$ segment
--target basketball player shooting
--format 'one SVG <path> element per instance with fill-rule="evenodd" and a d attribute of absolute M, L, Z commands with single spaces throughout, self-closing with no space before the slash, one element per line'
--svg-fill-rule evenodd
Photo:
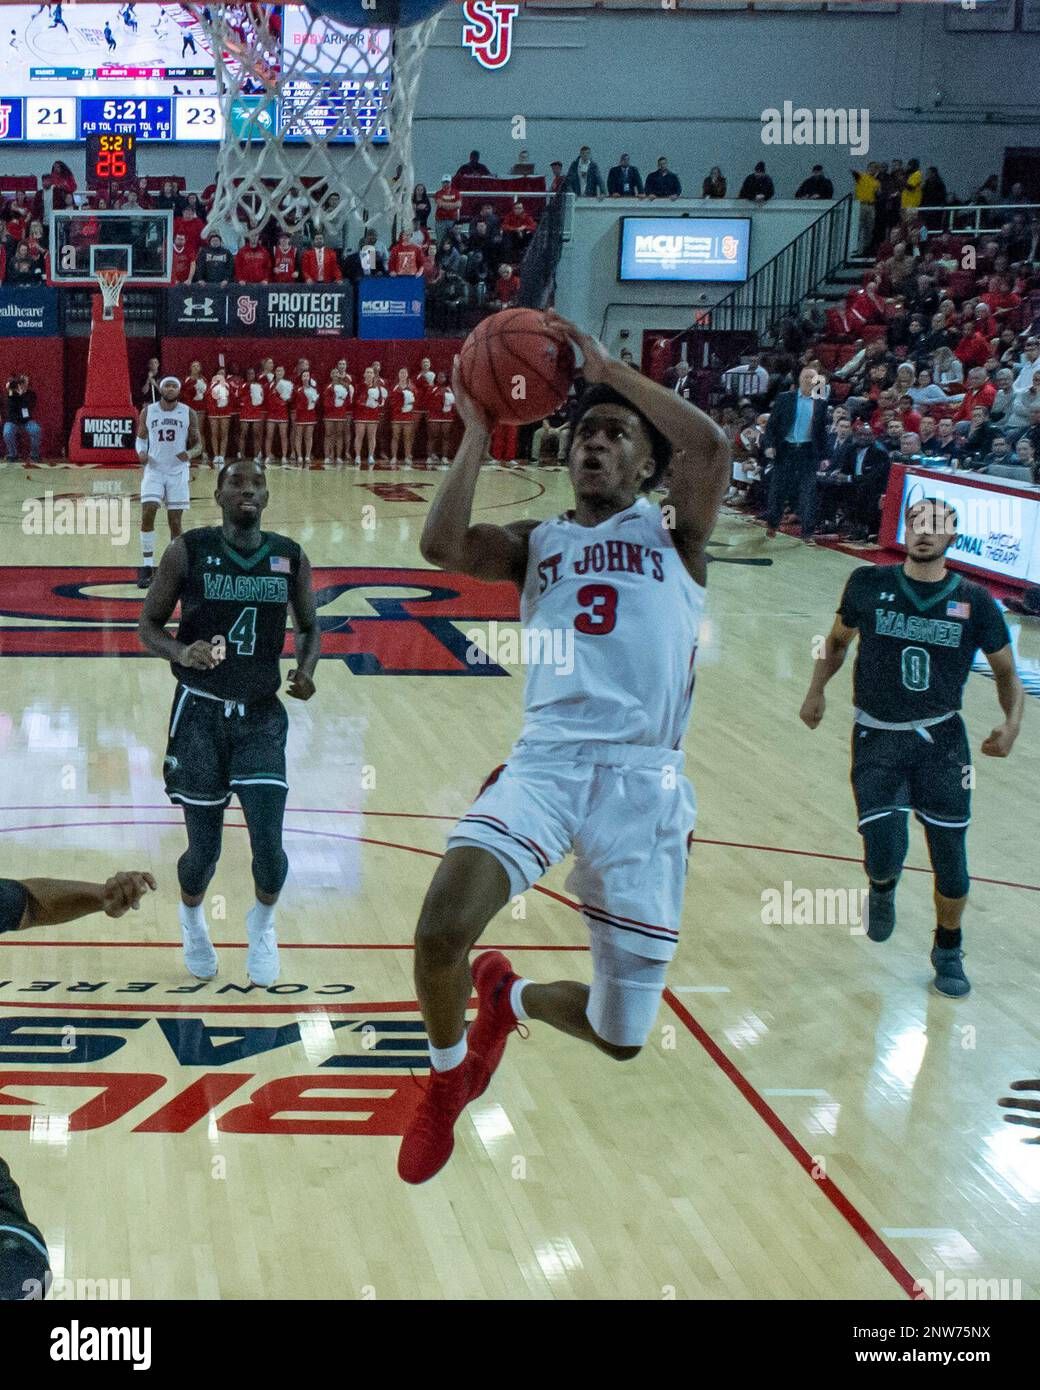
<path fill-rule="evenodd" d="M 597 340 L 550 312 L 546 325 L 581 349 L 588 388 L 578 404 L 568 462 L 575 509 L 551 519 L 496 526 L 471 523 L 474 492 L 495 421 L 468 395 L 456 371 L 453 389 L 466 430 L 458 453 L 434 500 L 421 540 L 423 558 L 435 566 L 490 582 L 510 580 L 520 589 L 523 627 L 574 637 L 572 669 L 532 663 L 526 679 L 524 729 L 507 763 L 490 776 L 475 803 L 454 829 L 423 905 L 415 937 L 415 980 L 433 1061 L 429 1085 L 401 1144 L 397 1171 L 407 1183 L 420 1183 L 436 1175 L 452 1154 L 456 1117 L 486 1089 L 512 1031 L 527 1019 L 544 1022 L 621 1061 L 637 1056 L 655 1022 L 669 961 L 675 954 L 695 802 L 680 748 L 692 700 L 694 658 L 705 593 L 707 544 L 731 476 L 729 447 L 723 432 L 699 409 L 609 356 Z M 575 863 L 566 885 L 578 895 L 591 940 L 593 985 L 567 980 L 540 985 L 518 976 L 501 952 L 484 952 L 468 967 L 468 953 L 496 913 L 573 850 Z M 671 490 L 665 511 L 646 496 L 671 465 Z M 480 1005 L 467 1033 L 465 1009 L 474 983 Z"/>
<path fill-rule="evenodd" d="M 250 838 L 256 901 L 246 918 L 248 940 L 247 973 L 253 984 L 269 988 L 280 973 L 274 911 L 289 868 L 282 841 L 287 790 L 285 749 L 289 718 L 277 694 L 288 611 L 293 615 L 296 667 L 289 672 L 288 695 L 306 701 L 315 693 L 313 676 L 321 651 L 310 563 L 298 543 L 285 536 L 259 529 L 268 494 L 264 467 L 253 461 L 235 461 L 220 468 L 215 495 L 223 516 L 222 526 L 193 529 L 169 545 L 144 604 L 139 632 L 144 647 L 170 662 L 177 682 L 164 765 L 167 796 L 183 806 L 189 846 L 177 863 L 181 895 L 180 919 L 186 967 L 196 979 L 212 979 L 219 969 L 202 902 L 220 855 L 224 812 L 235 792 L 244 814 Z M 164 630 L 179 601 L 182 615 L 175 639 Z"/>
<path fill-rule="evenodd" d="M 174 376 L 165 376 L 159 383 L 159 399 L 143 407 L 139 416 L 136 447 L 143 466 L 141 489 L 141 530 L 140 535 L 142 562 L 138 577 L 138 589 L 148 589 L 155 574 L 155 518 L 160 505 L 165 505 L 171 540 L 181 535 L 183 513 L 190 507 L 190 460 L 201 453 L 201 441 L 196 414 L 179 399 L 182 383 Z"/>
<path fill-rule="evenodd" d="M 1016 673 L 1008 629 L 999 607 L 984 587 L 946 569 L 945 557 L 957 534 L 957 513 L 945 502 L 927 498 L 906 508 L 906 558 L 901 565 L 859 567 L 850 575 L 822 656 L 818 661 L 799 717 L 811 729 L 818 728 L 825 711 L 824 688 L 841 666 L 857 632 L 860 640 L 853 678 L 854 722 L 851 775 L 868 878 L 867 935 L 873 942 L 887 941 L 895 926 L 895 890 L 908 850 L 908 811 L 912 809 L 923 826 L 933 871 L 937 923 L 931 957 L 937 991 L 954 998 L 966 995 L 971 987 L 963 969 L 962 918 L 970 887 L 966 851 L 972 776 L 970 746 L 960 712 L 964 688 L 977 650 L 981 648 L 991 666 L 1004 719 L 980 745 L 984 756 L 1008 757 L 1019 733 L 1024 703 L 1024 689 Z"/>

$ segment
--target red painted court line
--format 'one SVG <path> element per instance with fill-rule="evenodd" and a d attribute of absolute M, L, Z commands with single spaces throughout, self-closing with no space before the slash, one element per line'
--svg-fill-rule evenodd
<path fill-rule="evenodd" d="M 816 1165 L 812 1157 L 766 1101 L 669 989 L 664 990 L 665 1000 L 713 1061 L 732 1083 L 807 1174 L 910 1298 L 920 1299 L 921 1295 L 915 1279 L 860 1212 L 828 1175 L 818 1178 L 812 1176 Z"/>
<path fill-rule="evenodd" d="M 795 857 L 804 857 L 846 863 L 861 864 L 861 856 L 840 854 L 749 842 L 737 842 L 694 836 L 694 845 L 735 848 Z M 182 826 L 181 820 L 134 820 L 121 821 L 68 822 L 15 826 L 0 826 L 0 834 L 53 829 L 138 825 L 159 825 Z M 321 835 L 353 842 L 393 848 L 430 857 L 442 857 L 441 852 L 367 837 L 301 827 L 286 826 L 285 832 L 306 835 Z M 399 812 L 375 812 L 326 808 L 287 808 L 290 812 L 321 815 L 350 815 L 455 821 L 459 817 Z M 89 806 L 0 807 L 0 812 L 7 810 L 51 810 L 170 809 L 165 806 Z M 1040 893 L 1040 884 L 1023 883 L 973 874 L 974 882 Z M 904 871 L 913 873 L 932 874 L 930 866 L 904 865 Z M 536 884 L 534 890 L 567 902 L 551 890 Z M 224 828 L 247 829 L 244 824 L 225 821 Z"/>
<path fill-rule="evenodd" d="M 178 941 L 143 941 L 97 940 L 52 941 L 36 939 L 13 940 L 5 935 L 0 941 L 0 949 L 11 947 L 44 947 L 53 948 L 74 947 L 112 949 L 183 949 Z M 279 941 L 279 951 L 306 950 L 343 950 L 358 951 L 413 950 L 415 942 L 389 943 L 290 943 Z M 589 952 L 588 944 L 561 945 L 557 944 L 529 943 L 495 944 L 482 942 L 480 950 L 563 952 Z M 215 949 L 247 949 L 248 942 L 214 942 Z"/>

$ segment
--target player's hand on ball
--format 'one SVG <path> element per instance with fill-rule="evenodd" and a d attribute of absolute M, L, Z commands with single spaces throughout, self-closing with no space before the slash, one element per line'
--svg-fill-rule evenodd
<path fill-rule="evenodd" d="M 308 700 L 314 695 L 316 688 L 313 679 L 297 669 L 289 671 L 287 690 L 287 694 L 295 699 Z"/>
<path fill-rule="evenodd" d="M 981 750 L 984 755 L 995 757 L 1008 757 L 1016 736 L 1005 724 L 994 729 L 981 745 Z"/>
<path fill-rule="evenodd" d="M 807 695 L 800 710 L 799 717 L 810 729 L 816 729 L 822 721 L 825 711 L 826 704 L 824 695 Z"/>
<path fill-rule="evenodd" d="M 580 350 L 583 360 L 580 370 L 583 377 L 590 384 L 602 381 L 606 378 L 612 359 L 603 344 L 596 338 L 580 329 L 577 325 L 558 314 L 553 310 L 546 310 L 545 319 L 547 327 L 563 334 Z"/>
<path fill-rule="evenodd" d="M 997 1101 L 1001 1107 L 1012 1108 L 1029 1113 L 1021 1114 L 1010 1114 L 1004 1116 L 1005 1121 L 1012 1124 L 1025 1125 L 1040 1129 L 1040 1100 L 1022 1099 L 1015 1097 L 1002 1097 Z M 1040 1078 L 1011 1082 L 1011 1089 L 1017 1091 L 1035 1091 L 1040 1093 Z M 1040 1145 L 1040 1136 L 1033 1138 L 1025 1138 L 1024 1142 Z"/>
<path fill-rule="evenodd" d="M 458 358 L 456 357 L 452 373 L 452 388 L 458 413 L 465 427 L 479 429 L 490 435 L 494 427 L 494 422 L 491 416 L 467 394 L 463 385 L 459 368 Z"/>
<path fill-rule="evenodd" d="M 182 656 L 178 664 L 182 665 L 191 669 L 204 670 L 212 669 L 218 665 L 223 658 L 219 649 L 215 648 L 213 644 L 204 640 L 198 640 L 183 650 Z"/>
<path fill-rule="evenodd" d="M 104 885 L 104 914 L 111 918 L 119 918 L 131 909 L 138 909 L 140 901 L 147 891 L 155 891 L 157 886 L 154 878 L 150 873 L 134 871 L 121 871 L 109 878 Z"/>

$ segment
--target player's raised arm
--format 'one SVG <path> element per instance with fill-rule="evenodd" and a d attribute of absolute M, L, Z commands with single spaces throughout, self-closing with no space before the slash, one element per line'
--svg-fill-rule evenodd
<path fill-rule="evenodd" d="M 674 538 L 678 551 L 699 582 L 703 582 L 705 565 L 704 548 L 714 527 L 721 502 L 731 482 L 731 448 L 723 430 L 698 407 L 610 355 L 596 338 L 581 331 L 576 325 L 549 310 L 545 316 L 549 325 L 562 329 L 583 354 L 582 374 L 589 383 L 601 382 L 622 394 L 667 440 L 674 450 L 667 503 L 674 509 Z"/>
<path fill-rule="evenodd" d="M 420 552 L 427 562 L 439 568 L 461 572 L 486 581 L 510 580 L 522 586 L 527 562 L 528 536 L 538 522 L 524 521 L 501 527 L 486 524 L 472 525 L 471 519 L 474 494 L 481 467 L 486 458 L 492 422 L 466 394 L 456 368 L 452 385 L 458 410 L 465 426 L 464 436 L 450 471 L 441 483 L 430 509 L 420 540 Z"/>
<path fill-rule="evenodd" d="M 308 557 L 301 551 L 300 566 L 288 601 L 293 623 L 296 667 L 289 672 L 288 696 L 307 701 L 315 692 L 314 674 L 320 655 L 321 635 L 312 583 L 312 572 Z"/>
<path fill-rule="evenodd" d="M 1024 688 L 1015 668 L 1013 650 L 1009 644 L 997 651 L 985 654 L 992 670 L 997 688 L 998 699 L 1005 716 L 1005 723 L 993 729 L 981 745 L 981 750 L 986 756 L 1004 757 L 1008 756 L 1020 730 L 1024 706 Z"/>
<path fill-rule="evenodd" d="M 841 669 L 849 647 L 857 633 L 857 629 L 847 627 L 838 615 L 827 637 L 822 656 L 816 658 L 808 692 L 802 705 L 799 716 L 810 729 L 815 729 L 821 723 L 825 710 L 824 689 L 833 676 Z"/>

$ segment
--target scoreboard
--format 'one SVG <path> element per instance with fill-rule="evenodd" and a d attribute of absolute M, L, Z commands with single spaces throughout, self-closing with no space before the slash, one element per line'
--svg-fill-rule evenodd
<path fill-rule="evenodd" d="M 350 133 L 330 134 L 342 124 L 348 102 L 358 124 L 380 142 L 388 139 L 385 120 L 392 74 L 392 32 L 388 29 L 359 29 L 311 21 L 303 5 L 280 5 L 280 63 L 294 72 L 277 102 L 243 94 L 226 109 L 218 93 L 214 61 L 204 29 L 182 5 L 143 4 L 124 7 L 87 3 L 65 4 L 65 30 L 51 23 L 51 7 L 3 3 L 2 17 L 12 39 L 0 58 L 0 143 L 75 143 L 102 135 L 132 136 L 134 142 L 221 142 L 227 119 L 239 139 L 261 139 L 270 129 L 291 141 L 305 142 L 314 137 L 350 142 Z"/>

